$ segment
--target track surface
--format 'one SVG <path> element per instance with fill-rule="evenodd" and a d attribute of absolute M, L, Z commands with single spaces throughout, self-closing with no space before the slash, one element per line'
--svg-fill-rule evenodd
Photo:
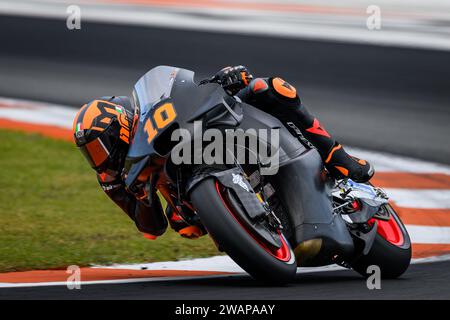
<path fill-rule="evenodd" d="M 64 21 L 0 16 L 0 95 L 67 104 L 78 106 L 97 96 L 115 94 L 129 94 L 134 83 L 145 71 L 156 65 L 163 64 L 176 65 L 196 70 L 201 77 L 211 74 L 225 65 L 246 64 L 258 75 L 280 75 L 298 87 L 304 102 L 341 141 L 347 144 L 450 164 L 450 111 L 450 53 L 444 52 L 332 43 L 288 39 L 124 26 L 84 23 L 80 31 L 68 31 Z"/>
<path fill-rule="evenodd" d="M 156 65 L 163 64 L 176 65 L 196 70 L 200 76 L 207 76 L 225 65 L 246 64 L 258 75 L 280 75 L 296 85 L 300 89 L 304 102 L 343 143 L 450 164 L 450 111 L 450 54 L 444 52 L 293 40 L 277 38 L 256 37 L 138 27 L 112 26 L 85 22 L 81 31 L 67 31 L 64 21 L 0 16 L 0 95 L 67 104 L 77 106 L 97 96 L 115 94 L 129 94 L 132 85 L 145 71 Z M 431 264 L 413 265 L 402 279 L 383 282 L 381 291 L 369 291 L 360 277 L 352 272 L 336 272 L 301 274 L 295 284 L 281 288 L 264 287 L 244 276 L 196 280 L 110 285 L 89 285 L 78 291 L 70 291 L 62 287 L 0 289 L 0 298 L 53 298 L 82 299 L 105 298 L 166 299 L 292 299 L 324 298 L 337 299 L 450 298 L 450 261 Z"/>
<path fill-rule="evenodd" d="M 0 299 L 128 299 L 165 299 L 169 300 L 202 299 L 247 299 L 251 300 L 260 299 L 384 299 L 450 299 L 450 262 L 436 262 L 438 263 L 412 265 L 402 278 L 395 280 L 381 280 L 381 290 L 368 290 L 364 279 L 352 271 L 320 272 L 298 275 L 296 282 L 286 287 L 268 287 L 256 282 L 247 276 L 236 276 L 189 280 L 122 284 L 94 285 L 83 285 L 80 290 L 68 290 L 65 286 L 0 289 Z"/>

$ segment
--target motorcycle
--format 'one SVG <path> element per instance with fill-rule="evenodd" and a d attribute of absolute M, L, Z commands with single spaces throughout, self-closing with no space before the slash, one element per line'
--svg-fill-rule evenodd
<path fill-rule="evenodd" d="M 123 175 L 127 189 L 139 197 L 145 196 L 151 204 L 158 190 L 172 210 L 190 224 L 196 225 L 208 232 L 219 249 L 227 254 L 254 278 L 270 283 L 283 284 L 294 280 L 297 267 L 312 267 L 336 264 L 352 269 L 366 277 L 368 266 L 377 265 L 383 278 L 397 278 L 405 272 L 411 261 L 411 243 L 408 233 L 398 215 L 389 203 L 386 193 L 373 185 L 357 183 L 349 179 L 337 181 L 329 176 L 316 149 L 310 145 L 293 123 L 283 123 L 270 115 L 227 94 L 214 78 L 196 83 L 193 71 L 169 66 L 157 66 L 144 75 L 135 85 L 132 99 L 138 119 L 128 154 Z M 262 174 L 269 165 L 261 160 L 251 164 L 235 160 L 232 164 L 210 164 L 194 162 L 176 164 L 171 155 L 181 141 L 173 141 L 172 136 L 179 128 L 195 135 L 195 122 L 203 124 L 202 130 L 214 128 L 221 131 L 257 129 L 278 130 L 278 137 L 276 174 Z M 193 145 L 191 135 L 183 140 L 183 145 Z M 271 144 L 267 138 L 265 142 L 271 148 Z M 245 144 L 240 148 L 249 149 Z"/>

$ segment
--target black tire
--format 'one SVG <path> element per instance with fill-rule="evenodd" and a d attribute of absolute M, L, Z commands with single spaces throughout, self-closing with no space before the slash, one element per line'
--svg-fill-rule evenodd
<path fill-rule="evenodd" d="M 207 178 L 198 184 L 191 192 L 191 199 L 203 224 L 213 238 L 218 244 L 232 259 L 255 279 L 274 284 L 285 284 L 292 281 L 295 277 L 296 271 L 296 263 L 295 256 L 290 246 L 282 235 L 290 254 L 289 261 L 283 261 L 272 255 L 261 246 L 236 219 L 224 203 L 221 196 L 216 188 L 216 180 L 213 178 Z"/>
<path fill-rule="evenodd" d="M 378 234 L 370 251 L 366 256 L 363 255 L 351 264 L 353 269 L 364 277 L 370 276 L 367 272 L 367 268 L 372 265 L 377 265 L 380 269 L 382 278 L 387 279 L 392 279 L 400 277 L 408 268 L 410 264 L 412 252 L 410 237 L 405 227 L 395 211 L 390 205 L 386 205 L 386 209 L 388 209 L 391 215 L 391 219 L 395 219 L 402 233 L 404 239 L 404 243 L 400 245 L 396 245 L 391 243 Z"/>

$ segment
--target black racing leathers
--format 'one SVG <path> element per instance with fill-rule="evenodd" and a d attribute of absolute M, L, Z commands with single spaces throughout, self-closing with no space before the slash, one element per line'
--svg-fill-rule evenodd
<path fill-rule="evenodd" d="M 124 182 L 118 177 L 116 178 L 106 174 L 97 175 L 98 180 L 103 190 L 135 223 L 139 231 L 156 236 L 160 236 L 166 231 L 168 223 L 164 214 L 158 195 L 153 197 L 152 206 L 149 205 L 147 200 L 139 200 L 125 189 Z M 156 190 L 152 191 L 156 194 Z"/>
<path fill-rule="evenodd" d="M 344 149 L 321 125 L 318 119 L 311 115 L 301 101 L 297 94 L 296 89 L 285 81 L 279 78 L 258 78 L 251 81 L 249 85 L 240 91 L 237 96 L 243 101 L 256 107 L 274 116 L 280 120 L 285 124 L 291 122 L 300 129 L 303 135 L 319 152 L 326 167 L 332 176 L 338 179 L 350 178 L 357 182 L 367 182 L 374 174 L 374 170 L 371 164 L 364 160 L 349 155 Z"/>
<path fill-rule="evenodd" d="M 251 81 L 249 85 L 240 91 L 237 95 L 241 100 L 266 112 L 274 116 L 284 123 L 293 122 L 301 131 L 304 136 L 316 147 L 323 158 L 327 156 L 335 144 L 335 140 L 331 136 L 320 124 L 318 120 L 313 116 L 301 102 L 295 88 L 280 78 L 257 78 Z"/>

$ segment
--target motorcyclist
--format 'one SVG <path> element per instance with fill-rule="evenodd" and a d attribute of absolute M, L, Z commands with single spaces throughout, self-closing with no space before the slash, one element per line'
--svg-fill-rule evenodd
<path fill-rule="evenodd" d="M 104 191 L 135 223 L 139 231 L 143 232 L 146 238 L 155 239 L 166 231 L 168 224 L 183 237 L 197 238 L 206 233 L 202 227 L 186 219 L 186 215 L 178 214 L 190 209 L 180 205 L 174 210 L 168 205 L 165 215 L 155 189 L 151 190 L 153 202 L 150 206 L 147 193 L 137 196 L 127 191 L 121 176 L 133 131 L 138 118 L 128 97 L 100 97 L 84 105 L 79 111 L 74 119 L 73 130 L 75 143 L 96 172 L 99 183 Z M 253 77 L 244 66 L 222 68 L 214 77 L 230 95 L 235 95 L 243 101 L 271 114 L 280 119 L 284 123 L 291 121 L 300 129 L 303 134 L 318 150 L 328 171 L 337 179 L 348 177 L 358 182 L 368 181 L 374 174 L 372 166 L 366 161 L 348 155 L 340 144 L 333 139 L 316 118 L 312 116 L 301 102 L 295 88 L 279 77 L 253 79 Z"/>
<path fill-rule="evenodd" d="M 168 224 L 159 199 L 156 195 L 156 190 L 151 190 L 154 194 L 152 205 L 149 205 L 147 194 L 136 196 L 126 190 L 124 182 L 121 177 L 122 172 L 129 147 L 129 143 L 138 118 L 134 111 L 129 97 L 102 97 L 86 104 L 80 109 L 75 117 L 73 125 L 74 141 L 91 166 L 96 171 L 98 181 L 103 190 L 135 223 L 138 229 L 149 239 L 155 239 L 166 231 Z M 186 222 L 172 210 L 166 210 L 167 216 L 171 227 L 181 235 L 190 238 L 197 238 L 205 232 L 201 229 Z"/>

